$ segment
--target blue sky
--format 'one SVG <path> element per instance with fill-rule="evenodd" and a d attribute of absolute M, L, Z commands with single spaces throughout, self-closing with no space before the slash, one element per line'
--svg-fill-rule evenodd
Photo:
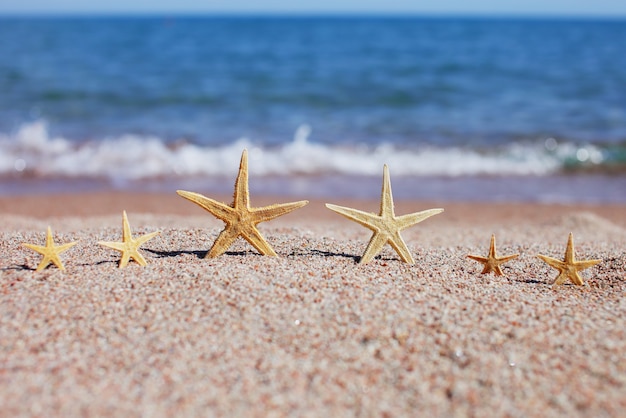
<path fill-rule="evenodd" d="M 179 0 L 111 0 L 103 1 L 81 0 L 0 0 L 0 13 L 388 13 L 443 14 L 482 14 L 529 15 L 569 15 L 626 16 L 626 0 L 441 0 L 437 1 L 405 0 Z"/>

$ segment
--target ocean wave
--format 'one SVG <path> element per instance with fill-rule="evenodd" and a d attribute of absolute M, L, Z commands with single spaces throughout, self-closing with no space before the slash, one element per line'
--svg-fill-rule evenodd
<path fill-rule="evenodd" d="M 157 137 L 128 134 L 113 138 L 80 142 L 50 135 L 45 122 L 38 121 L 22 125 L 14 134 L 0 134 L 0 175 L 27 175 L 38 177 L 108 178 L 114 180 L 136 180 L 160 178 L 231 175 L 235 173 L 242 149 L 247 147 L 250 157 L 250 173 L 259 176 L 280 176 L 330 174 L 379 176 L 384 163 L 390 166 L 395 176 L 444 176 L 500 175 L 543 176 L 558 172 L 572 166 L 601 165 L 606 161 L 605 151 L 597 146 L 588 145 L 583 147 L 568 143 L 559 143 L 551 138 L 541 142 L 508 144 L 493 150 L 458 147 L 424 147 L 412 149 L 401 148 L 385 142 L 375 146 L 330 146 L 308 141 L 312 129 L 306 124 L 298 128 L 292 140 L 280 146 L 265 147 L 243 138 L 222 146 L 205 146 L 184 142 L 166 142 Z"/>

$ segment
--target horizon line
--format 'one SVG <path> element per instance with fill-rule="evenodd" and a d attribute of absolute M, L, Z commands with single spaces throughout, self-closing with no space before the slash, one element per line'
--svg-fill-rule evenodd
<path fill-rule="evenodd" d="M 188 18 L 219 17 L 242 18 L 270 18 L 274 17 L 287 18 L 391 18 L 400 19 L 423 18 L 458 18 L 481 19 L 506 19 L 535 20 L 555 19 L 562 20 L 567 19 L 590 20 L 626 20 L 626 13 L 609 14 L 603 13 L 539 12 L 527 12 L 523 13 L 507 12 L 443 12 L 395 11 L 391 12 L 377 11 L 228 11 L 146 11 L 130 10 L 128 11 L 0 11 L 0 18 L 57 18 L 82 17 L 87 18 L 110 17 L 122 17 Z"/>

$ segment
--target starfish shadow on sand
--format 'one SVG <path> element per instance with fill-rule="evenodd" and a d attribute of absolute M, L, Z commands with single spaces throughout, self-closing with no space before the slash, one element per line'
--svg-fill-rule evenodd
<path fill-rule="evenodd" d="M 259 257 L 264 255 L 259 253 L 249 250 L 245 251 L 227 251 L 223 254 L 234 256 L 254 256 Z"/>
<path fill-rule="evenodd" d="M 206 255 L 206 250 L 190 250 L 168 251 L 161 251 L 149 249 L 145 248 L 144 251 L 148 252 L 155 255 L 159 258 L 170 258 L 177 257 L 183 255 L 193 255 L 200 259 L 204 259 L 205 253 Z"/>
<path fill-rule="evenodd" d="M 103 260 L 93 263 L 86 263 L 78 264 L 78 266 L 85 267 L 95 265 L 95 266 L 99 266 L 107 264 L 119 264 L 119 261 L 115 258 L 110 259 L 112 260 Z"/>
<path fill-rule="evenodd" d="M 20 270 L 29 270 L 34 271 L 37 269 L 28 266 L 25 264 L 22 264 L 18 265 L 13 265 L 1 268 L 0 271 Z"/>
<path fill-rule="evenodd" d="M 306 252 L 299 253 L 295 252 L 291 253 L 290 256 L 302 256 L 309 255 L 321 257 L 338 257 L 351 259 L 356 262 L 360 261 L 361 256 L 346 253 L 342 252 L 336 252 L 313 249 Z"/>
<path fill-rule="evenodd" d="M 144 249 L 144 251 L 151 253 L 155 255 L 159 258 L 163 258 L 176 257 L 183 255 L 193 255 L 200 259 L 205 259 L 207 252 L 206 250 L 190 250 L 168 251 L 161 251 L 148 249 Z M 262 255 L 253 251 L 226 251 L 224 254 L 232 256 L 260 256 Z"/>
<path fill-rule="evenodd" d="M 507 277 L 507 279 L 516 281 L 517 282 L 525 283 L 530 284 L 544 284 L 544 282 L 536 279 L 523 279 L 515 278 L 511 279 Z"/>
<path fill-rule="evenodd" d="M 291 257 L 306 256 L 323 257 L 321 258 L 330 257 L 337 257 L 351 259 L 357 263 L 361 260 L 362 256 L 347 253 L 343 252 L 337 252 L 315 249 L 304 251 L 294 251 L 287 256 Z M 398 259 L 394 257 L 390 256 L 377 255 L 372 259 L 383 261 L 398 261 Z"/>

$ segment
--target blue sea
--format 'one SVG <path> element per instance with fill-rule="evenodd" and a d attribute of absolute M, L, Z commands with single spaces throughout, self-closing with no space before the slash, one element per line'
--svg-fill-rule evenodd
<path fill-rule="evenodd" d="M 180 188 L 219 193 L 231 191 L 242 149 L 250 150 L 251 193 L 324 197 L 378 197 L 383 164 L 389 164 L 395 197 L 409 199 L 612 203 L 626 203 L 626 20 L 393 17 L 303 17 L 153 16 L 149 17 L 0 17 L 0 194 L 43 193 L 120 189 L 168 192 Z"/>

